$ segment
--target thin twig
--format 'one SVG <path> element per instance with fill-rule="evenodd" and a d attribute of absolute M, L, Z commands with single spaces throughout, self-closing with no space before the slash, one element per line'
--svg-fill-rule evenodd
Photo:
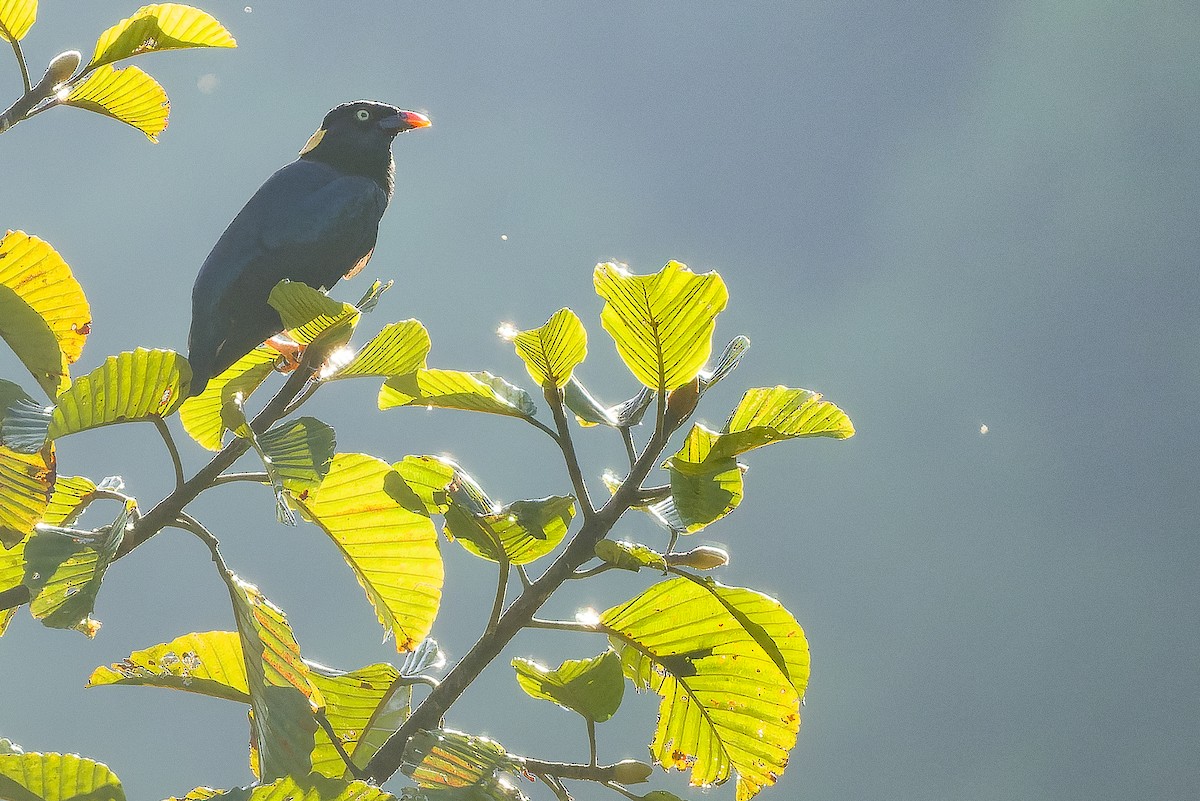
<path fill-rule="evenodd" d="M 586 720 L 587 734 L 589 742 L 589 766 L 597 766 L 597 747 L 595 721 L 589 717 L 584 720 Z"/>
<path fill-rule="evenodd" d="M 562 763 L 535 759 L 527 757 L 519 757 L 516 761 L 519 766 L 536 776 L 553 777 L 557 779 L 566 779 L 604 783 L 615 781 L 615 776 L 620 763 L 609 765 L 603 765 L 575 763 Z"/>
<path fill-rule="evenodd" d="M 625 446 L 629 462 L 631 466 L 636 462 L 637 458 L 636 450 L 632 434 L 631 427 L 623 425 L 620 429 Z"/>
<path fill-rule="evenodd" d="M 528 422 L 551 437 L 556 443 L 559 443 L 559 437 L 557 433 L 540 421 L 533 417 L 524 417 Z"/>
<path fill-rule="evenodd" d="M 264 472 L 239 472 L 237 473 L 224 473 L 214 478 L 209 485 L 211 487 L 241 481 L 253 482 L 263 484 L 270 484 L 270 476 Z"/>
<path fill-rule="evenodd" d="M 184 472 L 179 451 L 165 420 L 158 416 L 152 416 L 151 419 L 162 438 L 170 455 L 175 472 L 176 482 L 175 486 L 177 490 L 183 486 L 185 482 Z"/>
<path fill-rule="evenodd" d="M 517 572 L 523 586 L 523 590 L 528 590 L 533 582 L 529 577 L 524 565 L 516 565 Z"/>
<path fill-rule="evenodd" d="M 604 782 L 602 786 L 614 791 L 632 801 L 640 801 L 643 797 L 628 790 L 621 785 L 615 782 Z"/>
<path fill-rule="evenodd" d="M 485 631 L 489 633 L 494 631 L 502 613 L 508 584 L 511 562 L 501 549 L 498 560 L 499 568 L 497 586 L 493 605 Z"/>
<path fill-rule="evenodd" d="M 568 578 L 571 579 L 583 579 L 600 574 L 609 570 L 614 569 L 614 565 L 608 563 L 604 563 L 595 567 L 585 570 L 578 570 L 572 573 Z"/>
<path fill-rule="evenodd" d="M 569 476 L 585 521 L 595 515 L 574 447 L 567 418 L 563 408 L 561 392 L 551 383 L 544 387 L 544 396 L 551 409 L 558 432 L 557 440 L 563 455 Z"/>
<path fill-rule="evenodd" d="M 328 720 L 324 711 L 318 711 L 314 715 L 317 721 L 329 738 L 335 749 L 346 765 L 348 770 L 355 779 L 362 779 L 363 777 L 359 768 L 355 765 L 350 756 L 345 750 L 340 739 L 337 735 L 331 724 Z"/>
<path fill-rule="evenodd" d="M 580 632 L 591 633 L 598 633 L 600 630 L 592 626 L 574 621 L 554 620 L 543 619 L 535 617 L 531 617 L 529 621 L 525 624 L 525 628 L 531 628 Z"/>
<path fill-rule="evenodd" d="M 19 65 L 24 88 L 24 93 L 27 94 L 32 91 L 32 86 L 25 58 L 18 41 L 15 37 L 8 37 L 13 50 Z"/>
<path fill-rule="evenodd" d="M 280 416 L 285 417 L 291 414 L 302 405 L 322 386 L 322 382 L 314 380 L 309 382 L 303 390 L 284 410 Z"/>

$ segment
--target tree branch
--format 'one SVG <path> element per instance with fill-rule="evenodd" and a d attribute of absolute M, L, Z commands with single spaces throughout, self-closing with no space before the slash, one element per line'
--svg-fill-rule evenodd
<path fill-rule="evenodd" d="M 585 521 L 595 514 L 575 451 L 568 421 L 563 408 L 561 391 L 552 384 L 545 387 L 543 394 L 550 407 L 558 431 L 556 439 L 562 452 L 568 473 Z"/>
<path fill-rule="evenodd" d="M 264 472 L 240 472 L 236 473 L 224 473 L 214 478 L 209 487 L 214 487 L 219 485 L 241 481 L 251 482 L 263 484 L 270 484 L 270 476 Z"/>
<path fill-rule="evenodd" d="M 377 782 L 385 781 L 399 769 L 407 742 L 417 731 L 436 728 L 448 709 L 519 631 L 529 626 L 536 612 L 563 583 L 585 562 L 594 557 L 595 544 L 608 534 L 619 519 L 637 499 L 639 488 L 665 447 L 666 433 L 661 423 L 655 429 L 645 449 L 622 484 L 603 507 L 585 520 L 581 528 L 547 570 L 512 602 L 493 630 L 484 634 L 413 712 L 397 732 L 389 738 L 364 769 L 365 778 Z M 659 421 L 664 418 L 664 409 L 659 409 Z"/>

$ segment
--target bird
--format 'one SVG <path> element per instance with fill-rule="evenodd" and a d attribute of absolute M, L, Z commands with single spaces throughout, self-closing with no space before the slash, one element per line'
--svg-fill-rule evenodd
<path fill-rule="evenodd" d="M 193 374 L 188 396 L 201 395 L 209 381 L 265 341 L 284 330 L 279 314 L 266 302 L 271 291 L 283 279 L 301 282 L 320 290 L 329 290 L 341 277 L 350 277 L 363 268 L 374 252 L 379 224 L 395 189 L 395 164 L 390 145 L 399 133 L 432 125 L 427 115 L 376 101 L 358 100 L 332 108 L 294 160 L 271 175 L 228 225 L 203 263 L 193 286 L 188 360 Z"/>

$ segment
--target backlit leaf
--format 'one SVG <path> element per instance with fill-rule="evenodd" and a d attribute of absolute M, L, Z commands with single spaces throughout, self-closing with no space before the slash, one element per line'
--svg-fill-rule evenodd
<path fill-rule="evenodd" d="M 419 731 L 410 740 L 406 748 L 401 769 L 423 788 L 453 788 L 484 787 L 493 781 L 497 771 L 511 771 L 515 769 L 515 763 L 499 743 L 489 738 L 446 729 L 429 731 Z"/>
<path fill-rule="evenodd" d="M 90 328 L 91 312 L 82 289 L 63 259 L 47 242 L 19 231 L 9 231 L 0 242 L 0 334 L 51 398 L 68 385 L 67 366 L 79 358 Z"/>
<path fill-rule="evenodd" d="M 293 493 L 317 487 L 329 470 L 336 448 L 336 436 L 333 428 L 313 417 L 303 417 L 277 425 L 259 436 L 258 443 L 269 460 L 269 467 L 275 471 L 285 488 Z"/>
<path fill-rule="evenodd" d="M 311 680 L 309 668 L 302 660 L 299 647 L 283 612 L 262 595 L 259 590 L 231 573 L 224 575 L 233 603 L 253 713 L 253 744 L 257 757 L 258 773 L 264 781 L 269 782 L 287 775 L 307 776 L 311 769 L 311 758 L 318 726 L 314 713 L 324 707 L 323 697 Z"/>
<path fill-rule="evenodd" d="M 422 406 L 482 412 L 517 417 L 531 417 L 535 410 L 532 399 L 525 391 L 487 372 L 470 373 L 461 371 L 434 369 L 420 369 L 412 373 L 394 376 L 388 379 L 381 388 L 378 399 L 379 409 L 388 409 L 401 406 Z"/>
<path fill-rule="evenodd" d="M 180 407 L 180 419 L 187 433 L 202 446 L 213 451 L 219 451 L 222 445 L 225 428 L 222 410 L 239 395 L 245 400 L 270 375 L 279 356 L 278 351 L 266 346 L 260 346 L 241 358 L 236 363 L 208 382 L 205 389 L 200 395 L 187 398 Z"/>
<path fill-rule="evenodd" d="M 168 801 L 398 801 L 397 797 L 379 788 L 360 781 L 347 782 L 318 775 L 309 775 L 300 782 L 289 776 L 266 784 L 224 791 L 217 791 L 207 787 L 197 788 L 181 799 L 172 799 Z"/>
<path fill-rule="evenodd" d="M 30 612 L 47 627 L 78 630 L 90 638 L 99 630 L 99 624 L 90 617 L 105 572 L 115 554 L 135 506 L 130 500 L 109 527 L 93 532 L 46 526 L 39 527 L 25 545 L 25 570 L 24 583 L 31 593 Z"/>
<path fill-rule="evenodd" d="M 36 0 L 0 0 L 0 39 L 8 41 L 20 41 L 26 34 L 35 22 L 38 4 Z"/>
<path fill-rule="evenodd" d="M 594 722 L 606 722 L 619 708 L 623 696 L 624 682 L 621 660 L 615 652 L 611 650 L 595 657 L 579 660 L 566 660 L 555 670 L 528 659 L 516 658 L 512 660 L 518 683 L 525 692 L 535 698 L 552 702 L 573 711 Z"/>
<path fill-rule="evenodd" d="M 41 520 L 47 509 L 55 480 L 56 465 L 53 444 L 48 444 L 36 453 L 22 454 L 0 446 L 0 544 L 9 549 L 32 532 L 35 524 Z"/>
<path fill-rule="evenodd" d="M 349 363 L 329 376 L 326 380 L 332 380 L 355 377 L 386 377 L 413 372 L 426 367 L 426 357 L 430 349 L 430 341 L 428 333 L 422 324 L 414 319 L 390 324 L 357 352 Z"/>
<path fill-rule="evenodd" d="M 432 456 L 418 456 L 414 455 L 394 464 L 393 469 L 400 473 L 406 484 L 420 499 L 429 515 L 444 513 L 449 506 L 450 500 L 447 490 L 455 478 L 458 466 L 448 459 Z"/>
<path fill-rule="evenodd" d="M 0 798 L 22 801 L 125 801 L 126 797 L 119 779 L 106 765 L 74 754 L 42 753 L 0 753 Z"/>
<path fill-rule="evenodd" d="M 74 524 L 85 505 L 97 488 L 95 483 L 86 477 L 68 476 L 55 479 L 49 502 L 41 522 L 54 526 L 69 526 Z"/>
<path fill-rule="evenodd" d="M 456 494 L 451 491 L 452 504 L 445 514 L 445 534 L 458 542 L 471 553 L 492 561 L 499 561 L 501 555 L 512 564 L 522 565 L 530 563 L 552 551 L 564 538 L 575 513 L 575 499 L 571 496 L 554 496 L 533 500 L 520 500 L 487 512 L 473 512 L 470 506 L 457 501 Z"/>
<path fill-rule="evenodd" d="M 663 555 L 644 545 L 633 543 L 605 539 L 598 542 L 595 547 L 596 556 L 614 566 L 626 570 L 637 571 L 643 568 L 650 568 L 665 572 L 667 566 Z"/>
<path fill-rule="evenodd" d="M 293 503 L 334 541 L 366 592 L 382 626 L 396 637 L 398 651 L 412 650 L 428 635 L 440 604 L 444 572 L 437 541 L 437 532 L 421 497 L 405 483 L 403 476 L 386 463 L 364 454 L 338 454 L 319 488 L 290 495 Z"/>
<path fill-rule="evenodd" d="M 728 296 L 724 283 L 715 272 L 695 276 L 684 264 L 672 260 L 658 273 L 648 276 L 631 275 L 624 267 L 611 263 L 597 265 L 594 275 L 595 290 L 606 302 L 601 315 L 602 325 L 614 339 L 621 358 L 639 381 L 651 390 L 672 390 L 694 380 L 710 356 L 716 315 L 725 308 Z"/>
<path fill-rule="evenodd" d="M 745 801 L 781 776 L 799 727 L 800 700 L 807 684 L 809 665 L 808 646 L 802 630 L 790 613 L 771 597 L 743 588 L 725 587 L 714 582 L 676 578 L 655 585 L 629 601 L 601 614 L 601 625 L 622 658 L 626 675 L 641 689 L 650 689 L 662 696 L 658 722 L 651 746 L 652 757 L 664 767 L 691 771 L 690 783 L 700 786 L 722 783 L 737 771 L 737 800 Z"/>
<path fill-rule="evenodd" d="M 250 704 L 250 698 L 239 632 L 210 631 L 183 635 L 171 641 L 133 652 L 121 662 L 95 668 L 85 686 L 94 687 L 110 685 L 151 686 L 185 691 Z"/>
<path fill-rule="evenodd" d="M 728 514 L 740 504 L 744 493 L 743 484 L 743 466 L 731 457 L 726 459 L 714 460 L 705 463 L 707 469 L 703 471 L 685 471 L 670 469 L 671 500 L 682 528 L 676 529 L 682 533 L 695 533 Z M 651 512 L 655 511 L 655 505 L 651 505 Z"/>
<path fill-rule="evenodd" d="M 408 716 L 411 699 L 411 683 L 401 679 L 400 672 L 392 665 L 381 663 L 346 672 L 311 665 L 311 679 L 325 697 L 327 719 L 348 755 L 359 768 L 363 768 Z M 311 763 L 315 772 L 335 778 L 352 778 L 344 762 L 323 728 L 317 735 Z"/>
<path fill-rule="evenodd" d="M 102 366 L 73 382 L 69 389 L 58 397 L 57 404 L 50 422 L 48 435 L 52 439 L 111 424 L 166 417 L 179 407 L 191 378 L 191 370 L 185 358 L 170 350 L 139 349 L 108 357 Z"/>
<path fill-rule="evenodd" d="M 512 340 L 518 355 L 523 360 L 530 375 L 538 385 L 563 388 L 571 378 L 574 368 L 585 359 L 587 338 L 585 328 L 577 315 L 567 307 L 556 311 L 542 327 L 516 333 Z"/>
<path fill-rule="evenodd" d="M 95 67 L 142 53 L 173 49 L 199 47 L 235 47 L 236 43 L 228 31 L 210 15 L 198 9 L 176 3 L 146 5 L 103 33 L 97 41 L 95 52 L 89 66 Z"/>
<path fill-rule="evenodd" d="M 353 306 L 333 299 L 327 295 L 301 282 L 284 280 L 274 287 L 268 298 L 268 302 L 279 314 L 288 337 L 304 347 L 316 342 L 333 347 L 348 341 L 361 316 L 361 312 Z"/>
<path fill-rule="evenodd" d="M 158 136 L 167 128 L 170 105 L 166 92 L 156 80 L 135 65 L 120 69 L 107 65 L 98 68 L 82 81 L 71 86 L 64 104 L 101 114 L 127 124 L 144 133 L 151 142 L 158 142 Z"/>

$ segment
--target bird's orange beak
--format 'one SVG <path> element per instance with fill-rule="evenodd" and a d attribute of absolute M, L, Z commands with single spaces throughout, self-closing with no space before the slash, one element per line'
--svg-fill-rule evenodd
<path fill-rule="evenodd" d="M 406 110 L 400 110 L 395 114 L 380 120 L 379 124 L 381 128 L 394 134 L 418 128 L 431 127 L 431 120 L 425 115 L 419 112 Z"/>

